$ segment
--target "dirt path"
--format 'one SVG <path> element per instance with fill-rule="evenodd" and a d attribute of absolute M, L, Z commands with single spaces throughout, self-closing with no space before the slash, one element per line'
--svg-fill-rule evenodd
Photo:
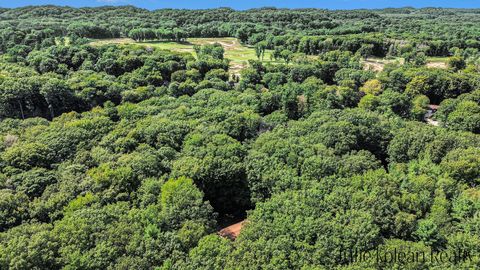
<path fill-rule="evenodd" d="M 364 69 L 367 70 L 372 70 L 376 72 L 380 72 L 383 71 L 385 63 L 384 65 L 384 63 L 369 61 L 368 60 L 364 62 Z"/>
<path fill-rule="evenodd" d="M 445 69 L 447 68 L 447 64 L 444 62 L 428 62 L 427 65 L 427 67 L 432 68 L 438 68 Z"/>
<path fill-rule="evenodd" d="M 246 220 L 240 222 L 227 227 L 219 231 L 218 234 L 223 237 L 231 240 L 235 240 L 239 235 L 246 221 Z"/>

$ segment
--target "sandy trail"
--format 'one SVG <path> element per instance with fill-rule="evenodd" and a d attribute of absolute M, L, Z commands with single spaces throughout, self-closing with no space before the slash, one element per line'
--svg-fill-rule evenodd
<path fill-rule="evenodd" d="M 447 64 L 444 62 L 429 62 L 428 64 L 427 62 L 427 67 L 432 68 L 438 68 L 445 69 L 447 68 Z"/>
<path fill-rule="evenodd" d="M 223 237 L 227 238 L 231 240 L 235 240 L 239 235 L 241 231 L 241 230 L 245 224 L 246 221 L 245 220 L 238 223 L 234 224 L 219 231 L 218 234 Z"/>

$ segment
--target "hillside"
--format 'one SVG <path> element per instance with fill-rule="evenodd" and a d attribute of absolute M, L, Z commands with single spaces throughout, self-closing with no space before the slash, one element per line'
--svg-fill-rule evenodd
<path fill-rule="evenodd" d="M 479 10 L 456 9 L 298 10 L 268 8 L 240 11 L 225 8 L 208 10 L 145 10 L 132 7 L 73 8 L 50 6 L 36 6 L 14 9 L 0 9 L 0 269 L 76 269 L 81 270 L 126 269 L 190 270 L 257 269 L 347 270 L 358 269 L 476 269 L 480 263 L 480 33 Z"/>

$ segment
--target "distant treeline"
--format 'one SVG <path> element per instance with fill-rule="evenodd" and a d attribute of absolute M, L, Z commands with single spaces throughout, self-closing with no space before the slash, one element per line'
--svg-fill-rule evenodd
<path fill-rule="evenodd" d="M 237 37 L 242 43 L 253 46 L 263 41 L 270 50 L 280 46 L 291 51 L 315 55 L 327 51 L 340 49 L 356 52 L 365 44 L 373 46 L 370 53 L 376 56 L 401 55 L 405 47 L 424 52 L 427 56 L 451 56 L 452 49 L 480 48 L 480 20 L 477 9 L 438 9 L 434 8 L 418 9 L 411 8 L 371 10 L 334 11 L 314 9 L 300 9 L 296 10 L 267 8 L 238 11 L 226 8 L 203 10 L 178 10 L 166 9 L 150 11 L 129 6 L 119 7 L 77 8 L 50 6 L 38 6 L 13 9 L 0 9 L 0 52 L 5 52 L 7 48 L 26 51 L 50 46 L 58 37 L 69 37 L 72 42 L 84 42 L 85 38 L 91 39 L 129 37 L 138 41 L 147 40 L 166 40 L 181 41 L 190 37 Z"/>

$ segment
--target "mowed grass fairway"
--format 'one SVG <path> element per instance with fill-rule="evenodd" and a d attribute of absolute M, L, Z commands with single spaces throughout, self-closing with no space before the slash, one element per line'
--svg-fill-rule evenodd
<path fill-rule="evenodd" d="M 236 38 L 190 38 L 181 43 L 177 42 L 161 41 L 141 42 L 137 42 L 129 38 L 119 38 L 117 39 L 111 39 L 95 40 L 89 44 L 93 46 L 99 46 L 111 44 L 134 44 L 157 48 L 171 51 L 192 53 L 196 57 L 194 49 L 194 45 L 202 45 L 218 43 L 224 47 L 225 51 L 225 58 L 230 59 L 230 72 L 237 74 L 248 65 L 248 60 L 256 60 L 258 59 L 255 53 L 255 48 L 243 46 Z M 264 55 L 263 62 L 277 62 L 271 59 L 272 50 L 267 50 Z"/>
<path fill-rule="evenodd" d="M 194 49 L 194 45 L 202 45 L 218 43 L 224 47 L 225 51 L 225 58 L 230 59 L 230 72 L 233 74 L 239 74 L 242 69 L 248 67 L 248 60 L 258 60 L 254 48 L 241 45 L 237 38 L 228 37 L 226 38 L 188 38 L 185 42 L 163 41 L 157 41 L 137 42 L 130 38 L 121 38 L 94 40 L 89 44 L 93 46 L 99 46 L 111 44 L 131 44 L 142 45 L 148 47 L 153 47 L 165 50 L 186 53 L 190 53 L 196 57 Z M 362 61 L 366 69 L 371 69 L 378 72 L 383 70 L 384 66 L 389 63 L 396 63 L 404 64 L 404 58 L 387 59 L 374 57 L 369 57 L 368 59 Z M 447 68 L 446 62 L 448 58 L 446 57 L 429 57 L 427 60 L 427 67 L 436 68 Z M 266 50 L 263 60 L 263 62 L 278 63 L 285 63 L 282 61 L 276 61 L 271 59 L 272 50 Z"/>

